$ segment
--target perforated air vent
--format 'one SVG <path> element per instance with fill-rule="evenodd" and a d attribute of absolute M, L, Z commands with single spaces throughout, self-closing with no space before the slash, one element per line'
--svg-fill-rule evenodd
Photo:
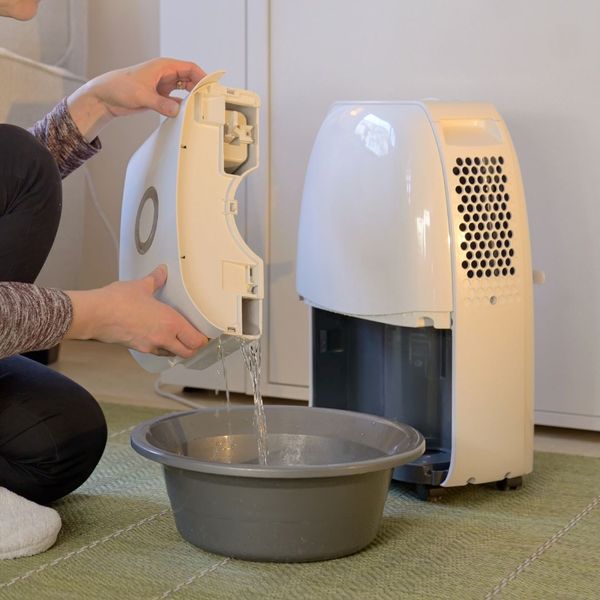
<path fill-rule="evenodd" d="M 515 275 L 511 205 L 508 190 L 508 179 L 504 171 L 504 158 L 500 156 L 484 157 L 458 157 L 452 171 L 454 178 L 454 189 L 458 197 L 456 208 L 458 212 L 459 230 L 464 234 L 460 245 L 461 253 L 461 266 L 469 279 L 508 277 Z"/>

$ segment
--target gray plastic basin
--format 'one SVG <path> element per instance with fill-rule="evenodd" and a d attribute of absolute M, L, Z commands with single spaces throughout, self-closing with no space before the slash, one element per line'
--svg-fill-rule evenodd
<path fill-rule="evenodd" d="M 255 430 L 253 423 L 253 406 L 213 410 L 202 410 L 165 416 L 140 424 L 131 435 L 132 447 L 143 456 L 163 464 L 166 485 L 178 530 L 186 540 L 208 551 L 247 560 L 292 562 L 321 560 L 347 555 L 362 549 L 373 540 L 379 527 L 393 468 L 417 458 L 424 452 L 425 443 L 421 434 L 411 427 L 374 416 L 349 411 L 291 406 L 265 406 L 269 457 L 267 466 L 259 465 Z"/>

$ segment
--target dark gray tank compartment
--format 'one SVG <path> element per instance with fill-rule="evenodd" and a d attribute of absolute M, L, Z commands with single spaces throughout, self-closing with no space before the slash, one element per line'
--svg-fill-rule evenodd
<path fill-rule="evenodd" d="M 313 406 L 352 410 L 377 415 L 411 425 L 423 434 L 427 445 L 425 454 L 416 461 L 395 469 L 394 480 L 437 486 L 444 480 L 449 467 L 451 444 L 452 338 L 450 330 L 435 329 L 431 327 L 413 328 L 393 326 L 312 308 L 313 340 Z"/>

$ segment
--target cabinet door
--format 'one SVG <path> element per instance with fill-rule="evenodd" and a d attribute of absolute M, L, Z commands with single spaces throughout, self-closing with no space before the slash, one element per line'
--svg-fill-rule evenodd
<path fill-rule="evenodd" d="M 262 386 L 264 394 L 293 399 L 308 400 L 309 361 L 308 340 L 308 310 L 298 298 L 295 282 L 296 246 L 300 198 L 297 193 L 290 193 L 285 169 L 289 164 L 297 169 L 294 186 L 303 181 L 304 167 L 298 160 L 302 161 L 304 146 L 298 147 L 287 138 L 289 131 L 281 127 L 285 122 L 285 108 L 274 93 L 274 86 L 281 75 L 273 69 L 272 55 L 271 3 L 266 0 L 257 0 L 247 3 L 247 43 L 247 83 L 249 88 L 260 94 L 262 104 L 260 138 L 260 169 L 247 181 L 251 207 L 248 213 L 248 242 L 265 260 L 265 285 Z"/>
<path fill-rule="evenodd" d="M 162 0 L 160 8 L 161 55 L 197 62 L 205 71 L 227 70 L 222 82 L 235 87 L 246 87 L 246 33 L 245 18 L 246 4 L 244 0 L 229 0 L 225 3 L 193 0 Z M 163 373 L 162 380 L 166 383 L 208 389 L 223 389 L 223 377 L 218 364 L 203 371 L 176 368 Z M 242 358 L 239 352 L 227 358 L 226 365 L 230 390 L 235 392 L 250 393 Z M 239 210 L 237 218 L 238 229 L 247 240 L 246 222 L 248 212 L 246 184 L 242 184 L 237 194 Z"/>
<path fill-rule="evenodd" d="M 169 1 L 163 0 L 161 4 L 161 54 L 196 61 L 207 72 L 222 69 L 227 71 L 223 81 L 235 87 L 250 89 L 259 93 L 262 101 L 260 135 L 260 169 L 249 176 L 238 194 L 239 206 L 238 225 L 248 244 L 265 260 L 265 292 L 262 349 L 262 390 L 264 394 L 295 399 L 306 399 L 308 394 L 306 309 L 298 300 L 295 291 L 295 248 L 298 202 L 284 200 L 273 202 L 271 172 L 269 94 L 268 3 L 263 1 L 230 0 L 223 2 L 188 0 Z M 202 388 L 222 388 L 223 378 L 216 366 L 201 372 L 175 368 L 162 376 L 164 382 Z M 252 393 L 240 354 L 236 353 L 226 360 L 230 389 L 234 391 Z"/>

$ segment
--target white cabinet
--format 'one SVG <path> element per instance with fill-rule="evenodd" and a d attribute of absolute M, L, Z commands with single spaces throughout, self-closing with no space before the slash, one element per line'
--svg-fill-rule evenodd
<path fill-rule="evenodd" d="M 493 0 L 486 2 L 471 0 L 413 2 L 406 0 L 229 0 L 221 3 L 208 0 L 162 0 L 162 53 L 194 59 L 208 70 L 225 67 L 230 84 L 250 88 L 263 97 L 261 170 L 249 177 L 246 222 L 248 243 L 266 259 L 267 275 L 265 393 L 305 399 L 308 380 L 308 321 L 306 308 L 298 302 L 295 287 L 296 230 L 305 168 L 316 132 L 331 103 L 336 100 L 418 99 L 435 97 L 450 100 L 488 101 L 494 103 L 508 124 L 520 160 L 526 192 L 535 267 L 547 272 L 547 284 L 536 290 L 536 422 L 600 430 L 600 266 L 599 206 L 600 170 L 594 168 L 600 125 L 596 104 L 600 93 L 600 76 L 597 66 L 600 44 L 596 25 L 600 18 L 600 3 L 588 0 L 567 4 L 559 0 Z"/>

